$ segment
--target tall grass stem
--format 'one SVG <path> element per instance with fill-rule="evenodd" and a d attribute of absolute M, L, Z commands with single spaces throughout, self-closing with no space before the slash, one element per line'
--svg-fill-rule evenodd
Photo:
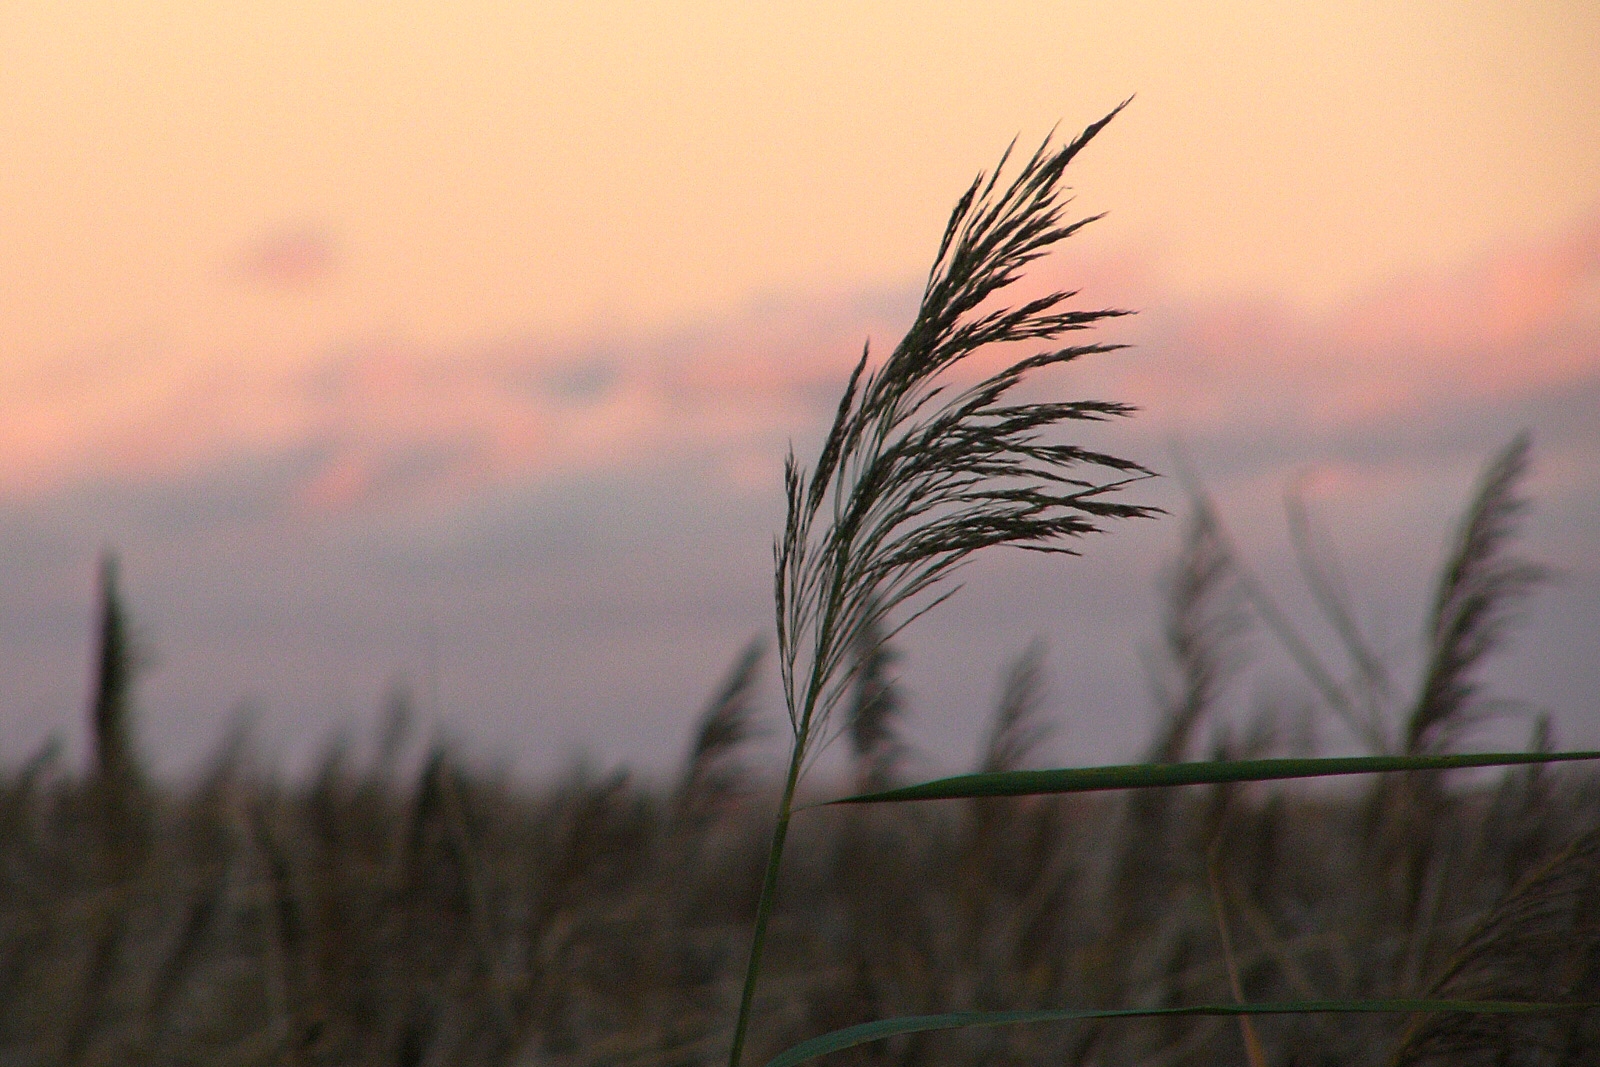
<path fill-rule="evenodd" d="M 793 750 L 770 846 L 753 930 L 751 947 L 741 997 L 740 1007 L 729 1057 L 729 1067 L 739 1067 L 748 1028 L 762 953 L 776 894 L 779 872 L 793 806 L 793 800 L 804 756 L 803 746 L 797 744 Z"/>

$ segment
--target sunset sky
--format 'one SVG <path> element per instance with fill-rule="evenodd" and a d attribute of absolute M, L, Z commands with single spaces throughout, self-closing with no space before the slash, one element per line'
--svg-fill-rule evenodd
<path fill-rule="evenodd" d="M 1281 497 L 1297 484 L 1337 551 L 1366 626 L 1409 680 L 1432 570 L 1483 460 L 1525 427 L 1536 442 L 1525 552 L 1558 571 L 1492 675 L 1494 693 L 1552 711 L 1562 743 L 1600 744 L 1600 10 L 1594 3 L 644 4 L 9 2 L 0 7 L 0 766 L 22 761 L 52 734 L 81 756 L 95 556 L 114 546 L 153 667 L 142 690 L 142 745 L 163 769 L 192 767 L 247 706 L 266 757 L 295 765 L 341 729 L 365 738 L 385 689 L 403 679 L 418 692 L 425 727 L 521 771 L 548 772 L 577 755 L 662 769 L 678 758 L 696 710 L 747 639 L 769 632 L 770 549 L 784 449 L 812 447 L 864 338 L 886 352 L 906 327 L 949 206 L 1015 136 L 1030 149 L 1058 124 L 1067 136 L 1134 96 L 1069 173 L 1081 214 L 1106 213 L 1025 283 L 1082 288 L 1081 303 L 1139 308 L 1104 338 L 1137 346 L 1052 378 L 1051 389 L 1137 403 L 1144 412 L 1094 440 L 1170 473 L 1182 453 L 1216 495 L 1243 551 L 1313 635 L 1319 632 L 1289 560 Z M 1159 627 L 1156 581 L 1181 532 L 1183 493 L 1168 479 L 1140 492 L 1175 515 L 1097 540 L 1068 564 L 1002 556 L 973 568 L 961 597 L 907 635 L 903 667 L 920 757 L 931 770 L 967 761 L 1004 663 L 1037 635 L 1047 643 L 1062 760 L 1132 756 L 1150 723 L 1139 651 Z M 1260 635 L 1263 669 L 1240 684 L 1237 704 L 1299 699 L 1302 686 Z"/>

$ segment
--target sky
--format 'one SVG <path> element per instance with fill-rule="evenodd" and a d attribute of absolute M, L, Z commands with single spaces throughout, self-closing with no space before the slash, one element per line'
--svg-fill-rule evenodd
<path fill-rule="evenodd" d="M 1481 464 L 1523 428 L 1535 441 L 1523 550 L 1554 571 L 1490 674 L 1494 694 L 1521 701 L 1501 739 L 1520 744 L 1529 708 L 1549 710 L 1564 743 L 1600 738 L 1600 109 L 1600 10 L 1590 3 L 1268 3 L 674 4 L 11 2 L 0 15 L 0 559 L 0 766 L 22 761 L 53 736 L 81 759 L 96 556 L 115 548 L 150 665 L 141 690 L 141 744 L 165 772 L 196 767 L 244 716 L 266 761 L 301 767 L 339 734 L 365 739 L 395 684 L 413 689 L 421 728 L 522 773 L 547 773 L 578 758 L 670 770 L 721 670 L 770 625 L 770 551 L 784 451 L 812 449 L 864 339 L 887 352 L 907 323 L 954 198 L 1009 144 L 1073 132 L 1134 97 L 1069 172 L 1077 213 L 1104 214 L 1022 283 L 1080 288 L 1082 304 L 1137 308 L 1103 332 L 1131 348 L 1061 372 L 1047 387 L 1142 408 L 1093 440 L 1168 473 L 1191 466 L 1216 498 L 1242 554 L 1321 648 L 1328 646 L 1289 553 L 1284 493 L 1303 495 L 1375 642 L 1409 679 L 1433 573 Z M 1068 563 L 1001 553 L 970 568 L 962 594 L 904 636 L 901 666 L 916 757 L 930 772 L 968 763 L 1005 663 L 1037 636 L 1046 644 L 1059 760 L 1131 757 L 1152 722 L 1142 657 L 1157 641 L 1160 574 L 1181 537 L 1184 492 L 1171 476 L 1135 491 L 1174 515 L 1097 538 Z M 1259 669 L 1237 683 L 1238 708 L 1304 704 L 1305 685 L 1258 634 Z"/>

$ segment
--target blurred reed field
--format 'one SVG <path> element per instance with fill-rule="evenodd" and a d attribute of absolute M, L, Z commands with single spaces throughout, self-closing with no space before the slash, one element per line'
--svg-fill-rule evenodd
<path fill-rule="evenodd" d="M 974 777 L 927 784 L 959 799 L 899 804 L 912 708 L 896 676 L 898 626 L 950 595 L 942 580 L 976 550 L 1005 544 L 1053 552 L 1100 522 L 1152 513 L 1105 497 L 1149 474 L 1140 464 L 1042 438 L 1042 431 L 1128 413 L 1122 403 L 1007 400 L 1028 372 L 1117 347 L 1095 343 L 1032 354 L 964 387 L 938 376 L 978 350 L 1056 338 L 1122 311 L 1061 311 L 1066 292 L 995 310 L 989 298 L 1086 221 L 1062 223 L 1057 180 L 1109 115 L 1063 148 L 1041 147 L 1009 186 L 981 175 L 953 212 L 915 324 L 884 363 L 859 362 L 814 469 L 787 465 L 788 525 L 775 546 L 776 648 L 751 643 L 711 695 L 675 781 L 661 785 L 581 769 L 537 787 L 473 769 L 444 744 L 413 748 L 401 696 L 370 759 L 335 744 L 307 781 L 284 781 L 258 770 L 241 738 L 188 787 L 154 780 L 138 758 L 136 690 L 140 658 L 109 556 L 101 568 L 90 770 L 75 777 L 47 749 L 0 781 L 0 1064 L 608 1065 L 797 1064 L 830 1047 L 828 1063 L 922 1065 L 1600 1065 L 1600 777 L 1577 762 L 1600 754 L 1554 752 L 1547 724 L 1534 727 L 1527 753 L 1483 756 L 1519 768 L 1455 778 L 1440 770 L 1496 704 L 1479 675 L 1544 572 L 1515 553 L 1529 440 L 1520 436 L 1488 462 L 1435 583 L 1417 681 L 1408 685 L 1368 643 L 1301 506 L 1289 508 L 1304 577 L 1340 646 L 1333 666 L 1299 632 L 1233 549 L 1221 518 L 1196 487 L 1182 547 L 1168 572 L 1160 651 L 1149 664 L 1159 716 L 1139 766 L 1093 769 L 1067 794 L 1062 770 L 1028 773 L 1052 724 L 1040 645 L 1025 648 L 1002 676 Z M 1238 706 L 1249 628 L 1266 631 L 1304 672 L 1313 702 Z M 1393 773 L 1309 786 L 1263 779 L 1346 773 L 1314 759 L 1305 718 L 1318 713 Z M 781 678 L 794 743 L 782 785 L 753 762 L 747 743 L 777 718 L 756 699 L 769 658 Z M 800 780 L 805 762 L 831 738 L 848 745 L 857 796 L 837 807 L 838 786 Z M 1150 788 L 1169 773 L 1196 774 L 1185 788 Z M 981 1016 L 985 1012 L 1054 1013 L 1050 1021 Z"/>
<path fill-rule="evenodd" d="M 706 1064 L 726 1055 L 777 787 L 740 753 L 768 716 L 754 695 L 768 652 L 759 642 L 742 651 L 706 707 L 675 783 L 663 787 L 579 769 L 537 788 L 468 769 L 444 746 L 414 751 L 400 702 L 371 759 L 334 746 L 308 782 L 281 782 L 254 769 L 244 744 L 230 746 L 195 784 L 180 789 L 146 778 L 137 759 L 133 698 L 138 662 L 112 564 L 103 567 L 92 772 L 75 776 L 48 751 L 5 773 L 0 793 L 0 1064 Z M 1350 779 L 1337 788 L 1266 784 L 800 811 L 797 815 L 748 1044 L 753 1063 L 821 1031 L 891 1015 L 1074 1005 L 1162 1006 L 1230 1000 L 1230 969 L 1246 1001 L 1423 995 L 1530 1000 L 1592 999 L 1600 985 L 1600 778 L 1589 770 L 1531 766 L 1460 781 L 1434 774 Z M 1253 1019 L 1253 1049 L 1234 1020 L 1213 1018 L 1046 1024 L 898 1037 L 833 1054 L 832 1063 L 1308 1064 L 1600 1063 L 1600 1020 L 1593 1011 L 1549 1016 L 1303 1016 Z M 1425 669 L 1412 689 L 1384 680 L 1351 631 L 1352 682 L 1325 696 L 1397 749 L 1444 751 L 1487 703 L 1473 679 L 1536 573 L 1511 551 L 1525 440 L 1492 461 L 1440 578 Z M 1219 519 L 1199 502 L 1168 580 L 1158 687 L 1161 717 L 1145 753 L 1154 762 L 1270 755 L 1294 745 L 1296 706 L 1238 713 L 1225 682 L 1251 648 L 1238 639 L 1271 605 L 1232 555 Z M 843 711 L 859 785 L 894 784 L 909 707 L 894 681 L 892 650 L 870 644 Z M 978 771 L 1026 768 L 1051 724 L 1037 646 L 1003 673 Z"/>

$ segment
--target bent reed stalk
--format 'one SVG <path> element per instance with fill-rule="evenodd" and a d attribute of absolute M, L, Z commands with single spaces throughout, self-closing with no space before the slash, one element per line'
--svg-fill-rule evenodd
<path fill-rule="evenodd" d="M 1153 475 L 1139 463 L 1054 440 L 1051 432 L 1072 421 L 1100 421 L 1132 413 L 1130 405 L 1107 401 L 1015 402 L 1010 395 L 1032 372 L 1124 346 L 1101 343 L 1051 348 L 1022 358 L 968 387 L 952 381 L 948 372 L 983 349 L 1020 342 L 1049 342 L 1127 311 L 1065 309 L 1075 291 L 1056 291 L 1013 307 L 992 305 L 994 296 L 1020 278 L 1022 269 L 1100 215 L 1064 223 L 1063 172 L 1072 160 L 1127 102 L 1062 146 L 1047 139 L 1008 184 L 1001 184 L 1011 148 L 990 175 L 980 174 L 956 204 L 939 247 L 915 320 L 887 361 L 869 372 L 867 348 L 852 372 L 813 471 L 807 474 L 790 451 L 785 468 L 787 525 L 774 547 L 774 596 L 781 682 L 792 733 L 791 752 L 763 879 L 729 1064 L 739 1067 L 798 782 L 809 759 L 831 739 L 833 713 L 849 691 L 866 643 L 878 645 L 955 592 L 938 585 L 981 548 L 1008 545 L 1049 553 L 1075 554 L 1068 541 L 1099 529 L 1103 520 L 1154 515 L 1159 509 L 1106 499 L 1124 486 Z M 1112 473 L 1100 479 L 1082 477 L 1085 466 Z"/>

